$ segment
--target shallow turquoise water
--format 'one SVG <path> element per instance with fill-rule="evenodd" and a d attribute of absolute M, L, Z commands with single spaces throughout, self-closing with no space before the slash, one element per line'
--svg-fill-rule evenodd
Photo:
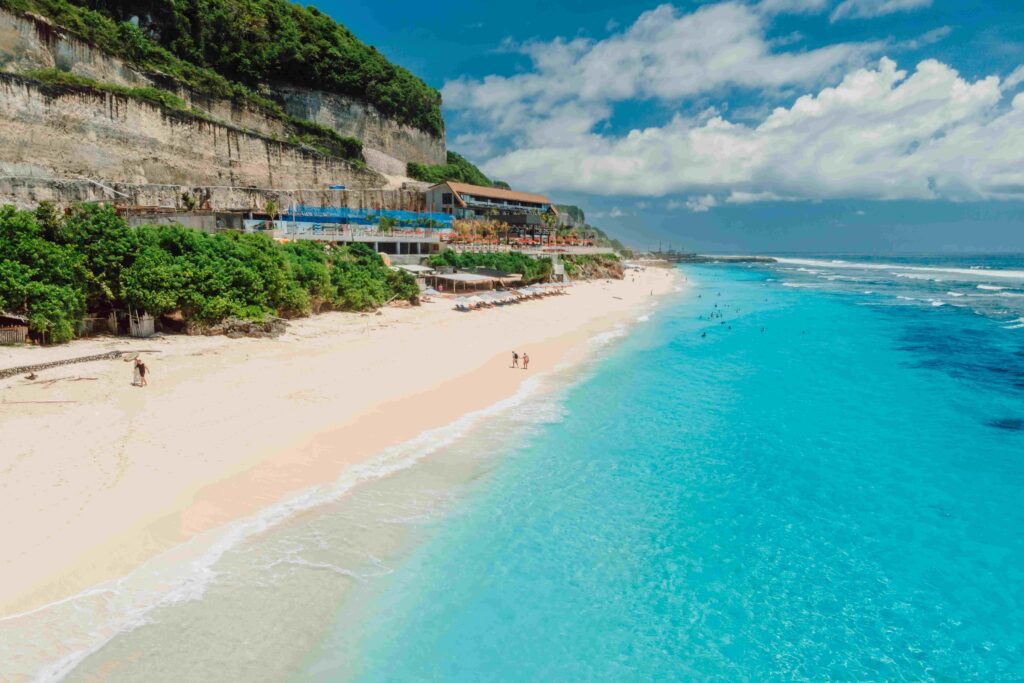
<path fill-rule="evenodd" d="M 698 282 L 691 296 L 662 308 L 565 395 L 561 419 L 542 425 L 471 486 L 466 495 L 421 531 L 423 539 L 388 576 L 375 578 L 340 608 L 332 628 L 308 657 L 296 680 L 335 680 L 342 675 L 366 681 L 601 680 L 1024 680 L 1024 333 L 1014 292 L 1024 292 L 1024 280 L 966 273 L 852 267 L 825 262 L 753 268 L 705 267 L 684 271 Z"/>

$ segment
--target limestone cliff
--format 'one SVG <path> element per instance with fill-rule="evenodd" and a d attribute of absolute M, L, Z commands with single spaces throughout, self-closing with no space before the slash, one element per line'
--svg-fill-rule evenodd
<path fill-rule="evenodd" d="M 0 169 L 7 175 L 27 174 L 48 177 L 84 177 L 120 183 L 287 188 L 318 188 L 334 184 L 368 187 L 382 186 L 380 175 L 347 162 L 333 159 L 251 132 L 184 113 L 172 112 L 152 104 L 112 93 L 51 87 L 17 76 L 0 73 L 0 117 L 3 133 L 0 137 Z"/>
<path fill-rule="evenodd" d="M 364 148 L 380 151 L 399 161 L 398 174 L 405 175 L 405 163 L 411 162 L 432 165 L 445 163 L 446 153 L 444 140 L 411 126 L 399 124 L 385 117 L 372 106 L 337 94 L 298 88 L 278 87 L 277 93 L 289 114 L 327 126 L 342 134 L 363 140 Z"/>
<path fill-rule="evenodd" d="M 407 160 L 434 164 L 445 156 L 444 139 L 381 116 L 372 106 L 338 95 L 282 86 L 276 94 L 289 114 L 321 124 L 362 141 L 369 168 L 320 154 L 290 142 L 286 122 L 256 106 L 203 95 L 182 87 L 159 74 L 144 72 L 99 49 L 41 17 L 0 10 L 0 175 L 6 176 L 1 186 L 18 188 L 17 197 L 0 197 L 0 201 L 26 202 L 26 185 L 41 187 L 38 179 L 53 180 L 49 187 L 28 194 L 61 195 L 62 189 L 76 187 L 75 196 L 83 194 L 74 179 L 87 178 L 105 185 L 209 187 L 315 191 L 339 184 L 359 191 L 384 187 L 386 180 L 372 169 L 400 175 Z M 54 69 L 111 84 L 133 88 L 157 86 L 176 94 L 192 111 L 174 111 L 116 93 L 53 86 L 16 75 L 34 69 Z M 390 204 L 383 193 L 376 202 L 363 198 L 345 200 L 346 205 Z"/>

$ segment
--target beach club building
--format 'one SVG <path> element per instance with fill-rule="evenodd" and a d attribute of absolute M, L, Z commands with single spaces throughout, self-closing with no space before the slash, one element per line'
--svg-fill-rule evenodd
<path fill-rule="evenodd" d="M 558 213 L 551 201 L 543 195 L 473 185 L 451 181 L 447 181 L 433 186 L 425 191 L 426 207 L 428 211 L 449 214 L 455 219 L 472 220 L 497 220 L 512 227 L 544 229 L 543 214 L 551 214 L 557 218 Z"/>

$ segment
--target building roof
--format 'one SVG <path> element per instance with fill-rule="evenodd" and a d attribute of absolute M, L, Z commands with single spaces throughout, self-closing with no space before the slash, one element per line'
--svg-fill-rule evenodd
<path fill-rule="evenodd" d="M 531 202 L 551 205 L 551 200 L 544 195 L 511 191 L 498 188 L 486 187 L 451 181 L 447 181 L 434 186 L 447 185 L 458 195 L 467 194 L 495 199 Z M 459 196 L 460 201 L 465 201 Z"/>
<path fill-rule="evenodd" d="M 451 273 L 449 274 L 439 274 L 431 276 L 439 279 L 454 282 L 477 283 L 498 281 L 498 278 L 469 273 Z"/>
<path fill-rule="evenodd" d="M 21 323 L 26 324 L 28 323 L 28 318 L 25 316 L 0 311 L 0 319 L 14 320 Z"/>

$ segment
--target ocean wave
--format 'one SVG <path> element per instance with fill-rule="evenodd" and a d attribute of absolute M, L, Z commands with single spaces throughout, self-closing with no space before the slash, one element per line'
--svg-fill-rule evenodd
<path fill-rule="evenodd" d="M 1005 290 L 1007 287 L 984 284 L 978 284 L 976 288 L 981 290 L 992 291 L 998 291 Z"/>
<path fill-rule="evenodd" d="M 597 334 L 592 337 L 588 340 L 588 344 L 592 346 L 603 346 L 608 344 L 617 339 L 624 337 L 628 334 L 628 328 L 621 324 L 616 326 L 611 330 Z"/>
<path fill-rule="evenodd" d="M 933 266 L 916 266 L 893 263 L 847 262 L 846 261 L 776 257 L 776 261 L 782 264 L 809 267 L 822 267 L 851 268 L 870 270 L 881 270 L 905 272 L 965 275 L 974 280 L 1000 278 L 1024 280 L 1024 270 L 977 268 L 968 268 Z"/>
<path fill-rule="evenodd" d="M 925 275 L 921 275 L 912 273 L 892 272 L 891 275 L 900 278 L 924 281 L 943 282 L 942 278 L 936 278 Z"/>
<path fill-rule="evenodd" d="M 949 291 L 945 293 L 951 297 L 957 298 L 966 296 L 962 293 L 950 291 Z"/>

